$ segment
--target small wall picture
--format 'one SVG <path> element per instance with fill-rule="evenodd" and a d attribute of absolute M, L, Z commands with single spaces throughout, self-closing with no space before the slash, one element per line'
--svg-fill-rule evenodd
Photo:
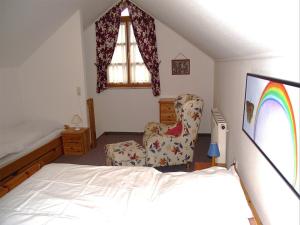
<path fill-rule="evenodd" d="M 190 59 L 175 59 L 177 60 L 172 60 L 172 75 L 189 75 L 190 73 Z"/>

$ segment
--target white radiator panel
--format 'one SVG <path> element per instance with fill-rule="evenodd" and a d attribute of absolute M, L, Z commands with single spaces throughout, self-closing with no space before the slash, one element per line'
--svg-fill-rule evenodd
<path fill-rule="evenodd" d="M 211 110 L 212 115 L 211 118 L 211 126 L 212 130 L 211 135 L 211 142 L 213 143 L 217 143 L 220 151 L 220 157 L 216 158 L 216 162 L 219 163 L 226 163 L 226 135 L 228 130 L 227 128 L 227 124 L 223 116 L 219 111 L 219 110 L 215 108 Z"/>

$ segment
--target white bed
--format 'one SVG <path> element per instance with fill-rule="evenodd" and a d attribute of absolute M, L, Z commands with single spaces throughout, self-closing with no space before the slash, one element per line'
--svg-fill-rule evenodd
<path fill-rule="evenodd" d="M 162 173 L 152 168 L 144 167 L 104 167 L 63 164 L 49 164 L 0 199 L 0 224 L 6 225 L 17 224 L 33 225 L 88 224 L 173 224 L 201 224 L 208 225 L 212 224 L 249 225 L 248 218 L 253 217 L 242 190 L 238 176 L 233 169 L 228 170 L 224 168 L 216 167 L 205 170 L 188 173 Z"/>
<path fill-rule="evenodd" d="M 0 129 L 0 168 L 1 168 L 18 159 L 36 149 L 47 143 L 51 140 L 55 138 L 59 137 L 63 129 L 63 125 L 55 121 L 39 120 L 34 121 L 28 120 L 29 121 L 24 121 L 4 129 L 4 128 Z"/>

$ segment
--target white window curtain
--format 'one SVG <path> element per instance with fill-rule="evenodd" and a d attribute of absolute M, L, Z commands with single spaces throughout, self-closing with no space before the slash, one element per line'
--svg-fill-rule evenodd
<path fill-rule="evenodd" d="M 108 82 L 111 83 L 126 83 L 128 82 L 126 58 L 126 50 L 125 29 L 125 23 L 121 24 L 120 23 L 120 27 L 117 42 L 111 63 L 108 67 Z"/>
<path fill-rule="evenodd" d="M 151 81 L 151 77 L 149 72 L 144 63 L 137 45 L 135 37 L 133 32 L 133 28 L 131 24 L 130 27 L 130 49 L 131 55 L 130 53 L 131 60 L 130 58 L 131 65 L 131 69 L 130 73 L 131 77 L 130 76 L 131 82 L 138 83 L 150 83 Z"/>
<path fill-rule="evenodd" d="M 128 83 L 128 73 L 126 61 L 126 45 L 125 24 L 121 23 L 119 31 L 118 38 L 116 46 L 111 63 L 108 67 L 108 83 Z M 151 83 L 151 76 L 149 72 L 144 63 L 138 48 L 135 37 L 133 31 L 132 25 L 130 23 L 130 32 L 129 36 L 130 40 L 130 63 L 131 61 L 130 68 L 130 79 L 132 83 Z"/>

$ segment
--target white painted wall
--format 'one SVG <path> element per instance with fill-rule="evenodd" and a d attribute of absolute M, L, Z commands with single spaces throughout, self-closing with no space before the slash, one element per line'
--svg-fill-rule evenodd
<path fill-rule="evenodd" d="M 218 107 L 223 114 L 228 123 L 229 128 L 227 150 L 227 164 L 231 164 L 234 159 L 238 161 L 238 169 L 241 177 L 244 182 L 264 225 L 270 224 L 275 225 L 289 224 L 290 225 L 300 225 L 299 212 L 300 208 L 298 199 L 296 196 L 254 145 L 246 135 L 242 132 L 242 124 L 245 84 L 246 73 L 253 73 L 280 78 L 281 79 L 299 82 L 299 57 L 293 60 L 288 58 L 279 57 L 275 58 L 250 60 L 240 60 L 225 62 L 216 62 L 214 97 L 214 106 Z"/>
<path fill-rule="evenodd" d="M 21 93 L 19 75 L 18 69 L 14 68 L 0 68 L 0 103 L 1 107 L 0 112 L 0 127 L 4 127 L 17 123 L 22 120 L 23 117 L 22 112 L 22 108 Z"/>
<path fill-rule="evenodd" d="M 70 123 L 73 114 L 77 113 L 82 116 L 84 126 L 87 126 L 86 95 L 86 87 L 85 82 L 83 56 L 82 38 L 81 17 L 78 10 L 74 15 L 69 18 L 55 33 L 50 36 L 48 40 L 43 43 L 22 65 L 19 69 L 21 74 L 20 78 L 22 90 L 22 100 L 24 103 L 24 114 L 28 119 L 41 118 L 57 120 L 64 124 Z M 76 87 L 80 87 L 81 91 L 81 96 L 77 96 Z"/>
<path fill-rule="evenodd" d="M 84 31 L 86 58 L 86 72 L 88 96 L 93 97 L 95 106 L 95 112 L 97 132 L 97 137 L 106 131 L 119 131 L 142 132 L 146 123 L 152 121 L 159 121 L 159 111 L 158 102 L 161 97 L 175 97 L 180 94 L 185 93 L 192 93 L 202 97 L 205 103 L 203 119 L 200 128 L 200 133 L 210 133 L 210 110 L 212 106 L 213 98 L 213 89 L 214 61 L 197 48 L 176 33 L 160 22 L 156 19 L 156 31 L 158 50 L 158 55 L 161 62 L 160 67 L 161 93 L 160 97 L 153 97 L 151 89 L 115 89 L 107 90 L 99 94 L 96 93 L 96 68 L 94 65 L 96 54 L 95 28 L 93 24 Z M 187 76 L 171 76 L 171 60 L 175 58 L 180 52 L 191 60 L 191 73 Z"/>

